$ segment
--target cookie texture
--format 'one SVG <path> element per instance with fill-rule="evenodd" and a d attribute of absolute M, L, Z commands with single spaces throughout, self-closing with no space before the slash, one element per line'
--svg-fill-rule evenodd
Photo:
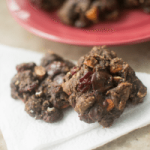
<path fill-rule="evenodd" d="M 70 105 L 68 101 L 68 95 L 63 91 L 62 87 L 63 79 L 66 73 L 70 71 L 70 69 L 75 65 L 71 62 L 63 59 L 63 58 L 52 52 L 47 52 L 43 58 L 42 58 L 40 66 L 38 66 L 34 63 L 33 62 L 27 63 L 23 63 L 16 66 L 17 74 L 12 78 L 10 86 L 11 86 L 11 96 L 15 99 L 21 99 L 25 104 L 25 111 L 31 116 L 36 118 L 37 119 L 42 119 L 45 121 L 50 123 L 55 122 L 63 118 L 63 113 L 62 109 L 69 107 Z"/>
<path fill-rule="evenodd" d="M 142 102 L 147 93 L 147 89 L 137 77 L 133 69 L 125 62 L 121 58 L 117 57 L 116 53 L 112 51 L 108 51 L 104 46 L 100 47 L 95 47 L 86 55 L 80 58 L 78 62 L 78 65 L 71 69 L 71 71 L 66 74 L 64 78 L 64 82 L 62 84 L 63 90 L 69 97 L 68 101 L 70 104 L 79 115 L 80 119 L 88 123 L 99 122 L 102 126 L 106 127 L 110 127 L 113 123 L 116 118 L 120 117 L 124 110 L 128 105 L 135 105 Z"/>

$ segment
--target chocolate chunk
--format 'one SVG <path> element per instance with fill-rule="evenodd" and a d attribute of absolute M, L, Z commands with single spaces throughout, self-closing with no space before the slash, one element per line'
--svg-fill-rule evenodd
<path fill-rule="evenodd" d="M 92 76 L 92 80 L 91 78 L 93 89 L 95 90 L 99 90 L 100 92 L 104 92 L 111 88 L 112 86 L 113 88 L 113 82 L 112 75 L 109 74 L 109 73 L 102 71 L 98 72 L 95 72 Z"/>
<path fill-rule="evenodd" d="M 34 71 L 38 79 L 43 79 L 46 74 L 46 71 L 44 67 L 40 66 L 36 66 L 34 69 Z"/>

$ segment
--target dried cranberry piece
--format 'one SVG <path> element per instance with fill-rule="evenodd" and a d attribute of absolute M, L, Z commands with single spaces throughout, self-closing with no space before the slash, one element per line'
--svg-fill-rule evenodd
<path fill-rule="evenodd" d="M 83 93 L 88 91 L 91 87 L 92 84 L 93 91 L 94 90 L 96 91 L 97 90 L 101 92 L 104 92 L 109 89 L 113 86 L 112 80 L 112 76 L 108 73 L 103 71 L 99 72 L 87 72 L 79 81 L 79 86 L 78 84 L 77 90 Z"/>
<path fill-rule="evenodd" d="M 76 74 L 77 70 L 76 71 L 77 67 L 73 67 L 71 70 L 71 74 L 73 75 Z"/>
<path fill-rule="evenodd" d="M 91 80 L 93 72 L 87 72 L 79 81 L 79 86 L 78 84 L 77 90 L 83 93 L 87 91 L 91 88 L 91 82 L 92 84 Z"/>
<path fill-rule="evenodd" d="M 88 72 L 84 75 L 85 76 L 81 78 L 80 81 L 81 82 L 85 80 L 86 79 L 91 78 L 91 74 L 92 76 L 93 72 Z"/>

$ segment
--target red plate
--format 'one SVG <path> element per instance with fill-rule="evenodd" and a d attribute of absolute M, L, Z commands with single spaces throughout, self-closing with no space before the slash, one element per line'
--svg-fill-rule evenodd
<path fill-rule="evenodd" d="M 56 13 L 47 13 L 37 9 L 33 8 L 28 1 L 29 0 L 7 0 L 8 7 L 12 15 L 17 21 L 22 26 L 29 31 L 35 34 L 44 38 L 64 43 L 78 45 L 115 45 L 126 44 L 145 41 L 150 39 L 150 15 L 146 14 L 140 10 L 126 11 L 122 14 L 122 16 L 119 20 L 114 22 L 110 22 L 100 23 L 88 28 L 84 29 L 80 29 L 62 24 L 59 20 Z"/>

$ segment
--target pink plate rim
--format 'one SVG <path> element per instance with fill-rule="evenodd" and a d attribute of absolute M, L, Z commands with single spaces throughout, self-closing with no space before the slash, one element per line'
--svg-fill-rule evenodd
<path fill-rule="evenodd" d="M 43 38 L 51 40 L 57 42 L 68 44 L 77 45 L 85 46 L 102 45 L 112 45 L 110 46 L 117 45 L 124 45 L 137 43 L 141 42 L 145 42 L 150 40 L 150 26 L 149 24 L 149 28 L 145 28 L 141 30 L 141 35 L 135 35 L 124 37 L 118 40 L 118 36 L 116 39 L 109 40 L 112 38 L 107 38 L 110 39 L 106 41 L 100 40 L 102 41 L 91 41 L 93 40 L 87 42 L 86 40 L 79 40 L 81 39 L 75 41 L 75 40 L 65 37 L 67 36 L 63 37 L 61 36 L 48 34 L 29 25 L 30 24 L 25 23 L 19 18 L 17 16 L 10 8 L 10 2 L 14 1 L 16 0 L 6 0 L 7 2 L 7 6 L 11 14 L 16 21 L 23 27 L 30 32 Z"/>

